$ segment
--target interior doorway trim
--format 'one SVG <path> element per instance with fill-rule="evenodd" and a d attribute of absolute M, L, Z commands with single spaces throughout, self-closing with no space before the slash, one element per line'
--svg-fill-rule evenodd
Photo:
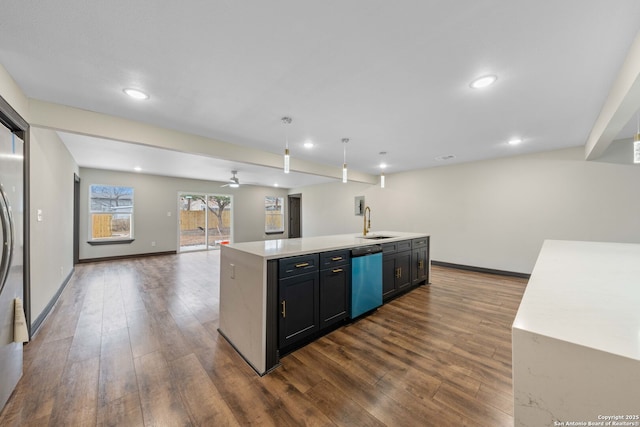
<path fill-rule="evenodd" d="M 302 194 L 290 194 L 287 199 L 288 203 L 288 219 L 289 217 L 288 226 L 288 238 L 297 238 L 302 237 L 302 217 L 301 213 L 302 207 Z"/>
<path fill-rule="evenodd" d="M 27 121 L 0 95 L 0 123 L 7 127 L 21 139 L 24 143 L 23 184 L 24 191 L 23 198 L 24 217 L 23 222 L 24 229 L 23 234 L 23 305 L 29 337 L 32 337 L 31 312 L 30 273 L 30 214 L 31 210 L 30 205 L 30 127 Z"/>

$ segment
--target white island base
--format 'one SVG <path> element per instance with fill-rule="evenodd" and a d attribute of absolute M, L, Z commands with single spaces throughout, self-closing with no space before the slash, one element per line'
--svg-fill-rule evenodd
<path fill-rule="evenodd" d="M 545 241 L 537 261 L 513 325 L 513 360 L 514 426 L 640 426 L 640 245 L 628 244 L 558 241 Z"/>

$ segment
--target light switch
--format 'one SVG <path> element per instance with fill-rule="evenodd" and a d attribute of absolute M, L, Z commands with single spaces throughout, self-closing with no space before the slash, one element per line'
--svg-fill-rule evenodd
<path fill-rule="evenodd" d="M 234 264 L 230 264 L 230 277 L 231 279 L 235 279 L 235 266 Z"/>
<path fill-rule="evenodd" d="M 42 222 L 43 220 L 43 211 L 40 209 L 38 209 L 37 212 L 37 220 L 38 222 Z"/>
<path fill-rule="evenodd" d="M 168 217 L 171 217 L 171 211 L 168 211 L 167 214 Z"/>

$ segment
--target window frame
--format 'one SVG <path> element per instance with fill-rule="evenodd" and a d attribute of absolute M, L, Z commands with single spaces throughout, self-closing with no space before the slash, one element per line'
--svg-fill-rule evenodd
<path fill-rule="evenodd" d="M 88 201 L 88 243 L 92 245 L 124 244 L 134 242 L 135 192 L 134 186 L 105 184 L 90 184 L 88 190 L 89 194 Z M 113 189 L 125 189 L 124 193 L 128 198 L 122 200 L 131 200 L 130 205 L 118 206 L 116 197 L 116 206 L 111 206 L 114 208 L 129 208 L 125 212 L 114 209 L 117 215 L 128 215 L 128 235 L 123 236 L 97 237 L 94 236 L 94 215 L 109 213 L 109 210 L 98 210 L 94 208 L 94 199 L 96 199 L 94 189 L 102 187 Z M 112 190 L 113 195 L 118 193 Z"/>
<path fill-rule="evenodd" d="M 278 196 L 265 196 L 264 200 L 265 202 L 264 208 L 265 222 L 265 226 L 264 230 L 266 235 L 285 234 L 285 214 L 284 197 Z M 281 225 L 281 229 L 275 229 L 269 228 L 269 206 L 279 207 L 280 214 L 278 215 L 281 217 L 280 221 Z M 276 199 L 276 202 L 269 204 L 270 199 Z"/>

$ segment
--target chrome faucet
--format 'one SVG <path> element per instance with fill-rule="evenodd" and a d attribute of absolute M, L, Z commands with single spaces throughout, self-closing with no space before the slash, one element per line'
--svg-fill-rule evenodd
<path fill-rule="evenodd" d="M 363 236 L 366 236 L 371 226 L 370 222 L 371 214 L 371 210 L 369 206 L 366 206 L 364 210 L 364 215 L 363 217 L 364 221 L 363 232 Z M 367 221 L 367 211 L 369 211 L 369 218 L 367 223 Z"/>

